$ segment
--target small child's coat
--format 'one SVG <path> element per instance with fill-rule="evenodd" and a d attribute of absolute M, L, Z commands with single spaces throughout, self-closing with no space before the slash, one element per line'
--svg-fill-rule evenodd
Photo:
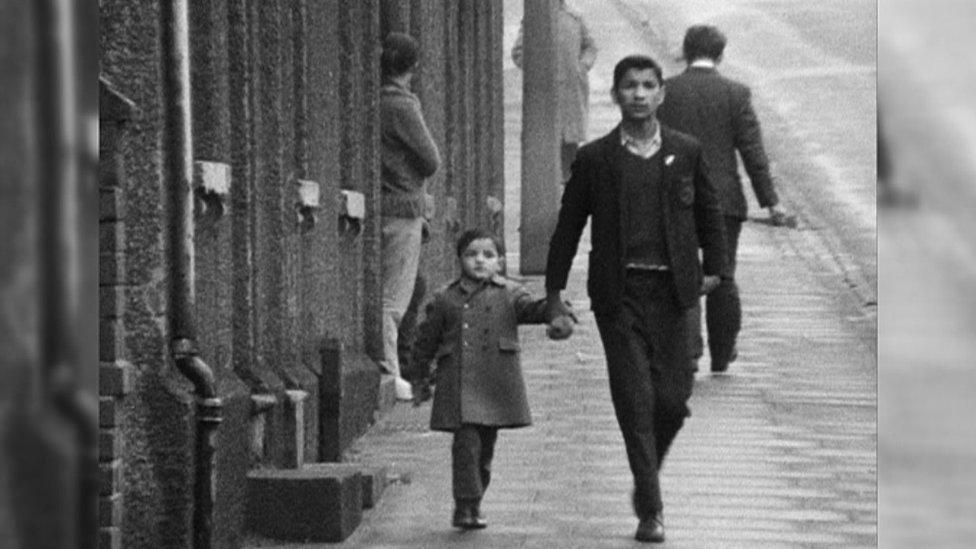
<path fill-rule="evenodd" d="M 546 299 L 532 299 L 528 292 L 516 283 L 497 275 L 482 283 L 460 278 L 436 293 L 426 310 L 426 317 L 420 326 L 411 361 L 412 369 L 404 374 L 414 381 L 429 380 L 431 361 L 436 360 L 434 375 L 435 390 L 430 425 L 432 430 L 455 431 L 462 423 L 506 428 L 524 427 L 532 423 L 519 356 L 518 324 L 546 324 Z"/>

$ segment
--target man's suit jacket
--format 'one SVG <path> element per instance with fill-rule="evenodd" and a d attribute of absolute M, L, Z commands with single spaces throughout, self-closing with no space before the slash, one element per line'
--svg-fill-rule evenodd
<path fill-rule="evenodd" d="M 752 106 L 750 89 L 745 85 L 720 75 L 715 68 L 689 67 L 686 71 L 665 81 L 665 99 L 658 111 L 658 118 L 663 124 L 693 136 L 701 142 L 713 181 L 716 187 L 724 214 L 742 219 L 747 218 L 747 204 L 739 175 L 736 154 L 738 150 L 758 201 L 763 208 L 777 204 L 778 200 L 770 174 L 759 123 Z"/>
<path fill-rule="evenodd" d="M 621 219 L 622 197 L 619 155 L 631 154 L 620 144 L 619 127 L 605 136 L 585 145 L 579 150 L 572 168 L 572 176 L 566 185 L 555 231 L 551 239 L 547 261 L 546 287 L 549 291 L 565 289 L 572 260 L 576 253 L 580 237 L 588 219 L 592 217 L 591 242 L 587 287 L 593 309 L 597 314 L 611 312 L 619 308 L 623 293 L 625 273 Z M 662 145 L 657 157 L 661 163 L 665 193 L 662 198 L 666 247 L 680 305 L 687 308 L 697 303 L 703 274 L 726 276 L 724 222 L 713 187 L 705 168 L 701 148 L 695 138 L 661 126 Z M 703 252 L 703 264 L 699 258 L 699 247 Z"/>

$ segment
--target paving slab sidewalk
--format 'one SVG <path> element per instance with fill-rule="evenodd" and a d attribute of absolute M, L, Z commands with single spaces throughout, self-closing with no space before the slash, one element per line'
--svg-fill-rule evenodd
<path fill-rule="evenodd" d="M 876 546 L 876 381 L 873 316 L 860 307 L 833 267 L 818 260 L 796 235 L 759 224 L 749 224 L 743 234 L 740 266 L 745 314 L 739 359 L 726 375 L 711 375 L 704 358 L 691 403 L 693 413 L 675 443 L 663 473 L 669 547 L 867 547 Z M 485 532 L 459 533 L 450 528 L 450 435 L 427 431 L 429 404 L 416 409 L 402 403 L 356 445 L 352 458 L 363 462 L 388 464 L 398 479 L 343 547 L 628 547 L 636 524 L 629 506 L 630 473 L 611 405 L 602 351 L 592 314 L 584 312 L 574 338 L 565 344 L 546 340 L 541 327 L 522 327 L 523 361 L 536 425 L 526 429 L 501 432 L 492 483 L 483 505 L 491 524 Z M 571 276 L 570 298 L 583 303 L 585 272 L 579 267 Z M 537 277 L 525 280 L 532 291 L 541 292 L 542 280 Z"/>

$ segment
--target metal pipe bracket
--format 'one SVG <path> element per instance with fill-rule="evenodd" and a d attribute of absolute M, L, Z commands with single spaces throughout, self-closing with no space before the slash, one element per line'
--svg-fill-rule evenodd
<path fill-rule="evenodd" d="M 194 161 L 194 180 L 193 185 L 197 208 L 201 215 L 207 215 L 217 219 L 221 218 L 227 210 L 227 205 L 230 197 L 231 179 L 231 166 L 225 163 L 208 161 Z"/>
<path fill-rule="evenodd" d="M 294 187 L 296 195 L 295 208 L 298 224 L 301 228 L 303 232 L 308 231 L 315 227 L 317 220 L 317 213 L 321 206 L 321 189 L 319 183 L 310 180 L 298 179 L 294 179 Z"/>
<path fill-rule="evenodd" d="M 343 189 L 340 193 L 339 228 L 339 232 L 343 234 L 351 234 L 355 236 L 359 235 L 362 230 L 362 226 L 366 216 L 365 195 L 360 192 Z"/>

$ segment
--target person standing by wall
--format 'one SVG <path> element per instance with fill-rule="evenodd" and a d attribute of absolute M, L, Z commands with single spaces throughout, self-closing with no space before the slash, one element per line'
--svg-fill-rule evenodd
<path fill-rule="evenodd" d="M 555 23 L 557 88 L 558 92 L 558 106 L 557 110 L 559 133 L 561 137 L 560 153 L 561 157 L 562 183 L 568 181 L 572 162 L 580 145 L 587 140 L 589 93 L 588 73 L 595 61 L 597 49 L 581 15 L 567 7 L 565 0 L 559 0 Z M 521 27 L 512 51 L 512 59 L 517 67 L 522 68 L 523 40 L 523 30 Z"/>
<path fill-rule="evenodd" d="M 584 226 L 592 223 L 587 288 L 606 356 L 612 398 L 634 480 L 633 504 L 639 521 L 635 539 L 659 543 L 664 540 L 663 503 L 658 474 L 670 446 L 689 413 L 687 405 L 695 382 L 690 363 L 687 315 L 702 294 L 710 292 L 727 276 L 723 224 L 715 190 L 708 176 L 701 147 L 695 139 L 657 123 L 656 112 L 664 99 L 662 71 L 656 60 L 638 54 L 623 58 L 614 69 L 612 95 L 622 114 L 622 122 L 607 135 L 581 147 L 564 192 L 557 225 L 551 239 L 546 269 L 547 317 L 551 320 L 569 314 L 561 299 Z"/>
<path fill-rule="evenodd" d="M 427 280 L 422 269 L 418 269 L 413 291 L 407 308 L 402 316 L 398 330 L 397 346 L 399 364 L 402 371 L 408 369 L 411 358 L 412 349 L 416 339 L 419 312 L 427 295 Z M 422 225 L 422 247 L 430 241 L 431 235 L 431 229 L 430 224 L 433 219 L 436 209 L 433 196 L 428 194 L 425 198 L 426 205 Z"/>
<path fill-rule="evenodd" d="M 411 385 L 401 377 L 397 348 L 398 329 L 412 296 L 419 265 L 425 209 L 426 180 L 436 172 L 441 162 L 439 150 L 424 120 L 419 99 L 409 89 L 419 58 L 418 42 L 406 33 L 392 32 L 383 40 L 381 59 L 382 83 L 380 95 L 381 148 L 382 276 L 382 322 L 384 357 L 382 368 L 395 377 L 397 399 L 409 401 L 412 397 Z"/>
<path fill-rule="evenodd" d="M 734 280 L 738 241 L 743 222 L 747 217 L 747 205 L 738 170 L 737 151 L 741 158 L 760 206 L 766 208 L 772 225 L 789 225 L 792 219 L 778 205 L 779 201 L 770 172 L 759 123 L 751 103 L 751 92 L 748 87 L 718 73 L 717 66 L 722 60 L 727 40 L 724 34 L 714 26 L 696 25 L 687 29 L 683 44 L 683 55 L 688 67 L 683 73 L 665 81 L 666 99 L 658 111 L 659 120 L 666 125 L 693 136 L 701 142 L 711 178 L 716 186 L 724 218 L 727 247 L 726 263 L 733 277 L 726 280 L 706 297 L 706 322 L 712 372 L 724 372 L 737 355 L 736 340 L 741 327 L 741 305 L 738 288 Z M 701 310 L 699 303 L 690 319 L 693 357 L 697 359 L 702 355 L 703 347 L 700 325 Z"/>

